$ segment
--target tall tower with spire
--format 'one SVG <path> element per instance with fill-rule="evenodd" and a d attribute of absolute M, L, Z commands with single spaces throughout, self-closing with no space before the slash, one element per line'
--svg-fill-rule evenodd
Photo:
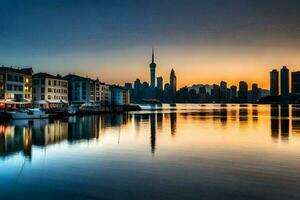
<path fill-rule="evenodd" d="M 154 51 L 152 47 L 152 62 L 150 64 L 150 86 L 153 92 L 155 90 L 156 84 L 155 85 L 156 77 L 155 73 L 156 67 L 156 65 L 154 61 Z"/>

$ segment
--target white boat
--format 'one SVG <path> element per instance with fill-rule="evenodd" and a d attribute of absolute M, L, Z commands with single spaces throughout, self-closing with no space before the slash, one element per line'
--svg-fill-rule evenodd
<path fill-rule="evenodd" d="M 12 111 L 8 112 L 8 113 L 12 119 L 42 119 L 50 117 L 45 113 L 46 112 L 38 108 L 33 108 L 31 109 L 24 109 L 16 111 Z"/>

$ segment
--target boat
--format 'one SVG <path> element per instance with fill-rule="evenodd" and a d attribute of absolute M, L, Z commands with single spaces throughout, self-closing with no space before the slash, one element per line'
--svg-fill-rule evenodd
<path fill-rule="evenodd" d="M 49 117 L 49 115 L 45 113 L 46 112 L 38 108 L 32 108 L 30 109 L 22 109 L 15 111 L 11 111 L 7 112 L 11 119 L 44 119 Z"/>

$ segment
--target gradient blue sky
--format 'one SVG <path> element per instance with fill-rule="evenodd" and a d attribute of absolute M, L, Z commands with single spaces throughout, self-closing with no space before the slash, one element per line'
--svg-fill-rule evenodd
<path fill-rule="evenodd" d="M 190 0 L 110 1 L 64 1 L 48 0 L 27 1 L 1 0 L 0 5 L 0 64 L 7 65 L 33 66 L 36 72 L 49 72 L 55 74 L 59 73 L 64 75 L 70 72 L 86 76 L 98 77 L 102 80 L 111 83 L 133 82 L 137 77 L 149 81 L 149 64 L 151 57 L 151 48 L 154 47 L 157 55 L 157 75 L 163 75 L 167 80 L 171 67 L 175 68 L 180 86 L 196 83 L 212 83 L 224 80 L 231 84 L 235 84 L 240 80 L 245 80 L 250 83 L 257 82 L 263 87 L 267 88 L 269 72 L 272 68 L 287 65 L 293 70 L 297 70 L 300 65 L 300 0 Z"/>

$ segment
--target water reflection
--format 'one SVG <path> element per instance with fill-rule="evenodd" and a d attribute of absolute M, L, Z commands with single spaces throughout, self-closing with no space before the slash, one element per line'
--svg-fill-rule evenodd
<path fill-rule="evenodd" d="M 101 134 L 108 128 L 118 127 L 119 133 L 122 131 L 122 127 L 132 123 L 137 137 L 140 132 L 145 130 L 145 126 L 149 127 L 150 148 L 153 156 L 158 149 L 157 144 L 159 133 L 169 131 L 170 136 L 173 138 L 178 134 L 182 134 L 182 132 L 178 132 L 178 120 L 182 123 L 180 127 L 191 122 L 195 122 L 195 128 L 198 122 L 218 122 L 223 127 L 231 129 L 238 127 L 238 131 L 244 131 L 252 122 L 252 126 L 262 126 L 262 124 L 258 124 L 260 118 L 270 117 L 270 126 L 263 122 L 265 130 L 270 130 L 271 137 L 275 143 L 279 141 L 288 142 L 291 131 L 294 136 L 300 135 L 300 107 L 295 105 L 290 106 L 286 105 L 225 105 L 212 105 L 200 106 L 195 110 L 185 109 L 181 111 L 177 108 L 178 110 L 142 112 L 135 112 L 127 114 L 109 114 L 93 116 L 77 117 L 73 117 L 57 120 L 33 120 L 29 121 L 25 120 L 5 122 L 0 122 L 0 156 L 4 158 L 18 153 L 29 159 L 32 157 L 32 146 L 46 148 L 47 146 L 65 141 L 70 144 L 74 144 L 95 139 L 101 141 Z M 217 123 L 212 126 L 218 126 Z M 244 126 L 238 126 L 240 124 Z"/>

